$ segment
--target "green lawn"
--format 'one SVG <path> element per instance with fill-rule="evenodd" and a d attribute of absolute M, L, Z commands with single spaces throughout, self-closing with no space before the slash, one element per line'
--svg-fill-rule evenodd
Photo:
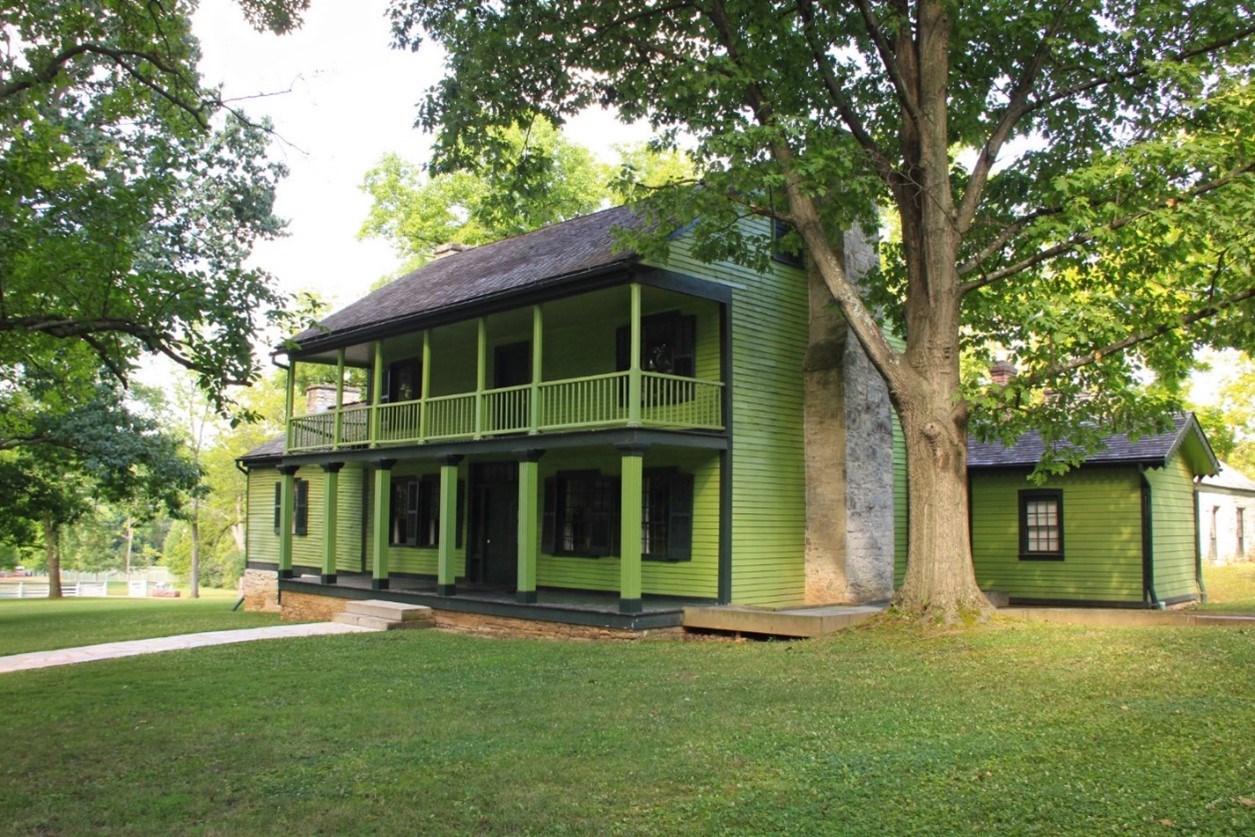
<path fill-rule="evenodd" d="M 232 591 L 203 591 L 200 599 L 169 599 L 89 598 L 0 600 L 0 656 L 117 641 L 155 637 L 195 632 L 278 624 L 278 615 L 237 612 L 231 610 L 237 596 Z"/>
<path fill-rule="evenodd" d="M 424 630 L 250 643 L 0 676 L 0 699 L 5 709 L 0 815 L 6 833 L 79 833 L 98 830 L 149 833 L 779 833 L 886 834 L 1155 832 L 1177 828 L 1220 835 L 1255 831 L 1255 634 L 1245 629 L 1165 628 L 1083 628 L 1001 621 L 971 630 L 927 635 L 892 625 L 848 631 L 820 641 L 788 643 L 647 642 L 625 645 L 482 639 Z"/>
<path fill-rule="evenodd" d="M 1200 611 L 1226 613 L 1246 613 L 1255 615 L 1255 560 L 1218 566 L 1204 565 L 1204 581 L 1208 594 L 1208 603 L 1199 607 Z"/>

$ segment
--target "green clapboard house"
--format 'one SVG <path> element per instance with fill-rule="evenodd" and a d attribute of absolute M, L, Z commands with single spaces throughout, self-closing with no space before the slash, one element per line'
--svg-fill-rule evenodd
<path fill-rule="evenodd" d="M 797 259 L 782 254 L 762 273 L 729 263 L 704 264 L 691 255 L 684 231 L 673 235 L 666 260 L 651 262 L 616 246 L 615 230 L 641 223 L 628 208 L 616 208 L 443 257 L 340 310 L 294 339 L 283 363 L 329 382 L 332 404 L 322 411 L 303 410 L 290 382 L 287 435 L 240 457 L 249 474 L 247 556 L 250 576 L 277 579 L 278 590 L 345 598 L 383 597 L 474 613 L 634 628 L 679 624 L 681 604 L 695 602 L 783 606 L 804 602 L 805 480 L 802 373 L 808 322 L 807 282 Z M 885 399 L 881 464 L 891 473 L 893 437 Z M 344 394 L 351 371 L 366 382 L 363 395 Z M 883 560 L 891 567 L 892 530 Z"/>
<path fill-rule="evenodd" d="M 1178 415 L 1170 432 L 1134 438 L 1117 434 L 1104 439 L 1105 448 L 1062 476 L 1052 476 L 1039 486 L 1026 479 L 1045 451 L 1037 433 L 1028 433 L 1011 446 L 971 442 L 968 458 L 972 547 L 977 580 L 982 589 L 1006 592 L 1013 603 L 1079 604 L 1153 608 L 1199 599 L 1201 584 L 1194 488 L 1196 477 L 1216 474 L 1220 466 L 1193 414 Z"/>

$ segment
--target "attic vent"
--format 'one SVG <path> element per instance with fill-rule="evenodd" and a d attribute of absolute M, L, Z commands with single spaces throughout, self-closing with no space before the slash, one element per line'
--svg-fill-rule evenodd
<path fill-rule="evenodd" d="M 455 254 L 473 249 L 472 246 L 459 243 L 452 242 L 438 246 L 433 253 L 433 261 L 441 259 Z"/>

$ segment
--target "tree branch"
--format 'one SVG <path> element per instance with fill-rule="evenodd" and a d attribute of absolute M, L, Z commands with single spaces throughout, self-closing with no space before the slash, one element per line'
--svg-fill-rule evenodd
<path fill-rule="evenodd" d="M 986 259 L 996 253 L 1033 221 L 1039 218 L 1061 213 L 1062 209 L 1058 207 L 1048 207 L 1039 209 L 1015 219 L 1001 230 L 992 242 L 982 249 L 970 259 L 959 266 L 957 272 L 961 276 L 974 270 Z"/>
<path fill-rule="evenodd" d="M 913 92 L 906 83 L 891 46 L 885 39 L 878 19 L 868 0 L 858 0 L 857 4 L 864 23 L 864 27 L 874 44 L 889 77 L 897 93 L 902 104 L 911 118 L 917 125 L 923 122 L 924 117 Z"/>

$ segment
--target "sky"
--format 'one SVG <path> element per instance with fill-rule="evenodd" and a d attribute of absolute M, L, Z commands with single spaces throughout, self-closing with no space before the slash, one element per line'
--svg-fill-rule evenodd
<path fill-rule="evenodd" d="M 288 220 L 287 238 L 261 244 L 255 251 L 253 262 L 273 273 L 284 292 L 313 291 L 337 309 L 365 294 L 376 279 L 393 271 L 400 262 L 389 246 L 380 240 L 357 240 L 357 233 L 371 203 L 359 187 L 366 172 L 388 151 L 420 163 L 428 160 L 430 137 L 412 126 L 424 92 L 441 78 L 443 55 L 430 44 L 417 53 L 392 49 L 386 0 L 314 0 L 301 29 L 284 36 L 255 32 L 244 20 L 234 0 L 204 0 L 194 18 L 194 30 L 202 46 L 201 73 L 206 84 L 223 84 L 224 95 L 252 117 L 270 116 L 277 136 L 272 153 L 291 170 L 278 189 L 276 213 Z M 587 113 L 569 125 L 568 135 L 606 159 L 610 143 L 646 140 L 646 130 L 619 125 L 609 113 Z"/>

